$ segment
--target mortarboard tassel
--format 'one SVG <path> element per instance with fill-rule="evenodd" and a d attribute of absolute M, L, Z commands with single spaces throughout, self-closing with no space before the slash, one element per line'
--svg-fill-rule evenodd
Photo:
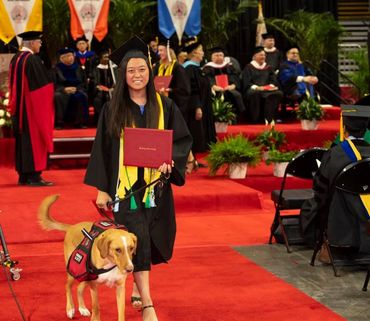
<path fill-rule="evenodd" d="M 342 113 L 341 111 L 340 118 L 340 131 L 339 136 L 341 143 L 344 139 L 344 132 L 343 117 Z"/>
<path fill-rule="evenodd" d="M 168 38 L 167 43 L 167 52 L 168 60 L 171 64 L 172 60 L 170 50 L 170 41 Z"/>
<path fill-rule="evenodd" d="M 145 208 L 150 208 L 150 192 L 148 192 L 146 197 L 145 204 Z"/>

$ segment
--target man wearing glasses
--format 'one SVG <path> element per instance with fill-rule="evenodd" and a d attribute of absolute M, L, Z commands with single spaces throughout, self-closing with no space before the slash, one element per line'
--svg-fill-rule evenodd
<path fill-rule="evenodd" d="M 318 82 L 318 78 L 312 74 L 312 72 L 301 62 L 299 53 L 299 49 L 297 46 L 293 46 L 288 49 L 286 54 L 287 60 L 281 64 L 279 73 L 278 78 L 282 90 L 285 96 L 286 97 L 291 100 L 300 102 L 306 97 L 315 97 L 314 86 Z"/>

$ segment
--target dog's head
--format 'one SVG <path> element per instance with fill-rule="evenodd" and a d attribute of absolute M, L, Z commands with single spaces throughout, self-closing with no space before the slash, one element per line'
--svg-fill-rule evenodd
<path fill-rule="evenodd" d="M 103 232 L 99 238 L 96 244 L 102 258 L 107 259 L 116 265 L 122 274 L 129 273 L 133 272 L 134 267 L 132 261 L 132 257 L 136 252 L 137 241 L 137 237 L 133 234 L 121 229 L 110 229 Z"/>

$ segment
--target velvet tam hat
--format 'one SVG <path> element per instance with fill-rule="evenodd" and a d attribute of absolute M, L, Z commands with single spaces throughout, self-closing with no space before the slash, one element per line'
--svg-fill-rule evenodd
<path fill-rule="evenodd" d="M 75 53 L 75 51 L 71 48 L 69 47 L 65 47 L 60 49 L 57 51 L 57 53 L 59 56 L 69 53 Z"/>
<path fill-rule="evenodd" d="M 43 33 L 40 31 L 28 31 L 21 33 L 17 35 L 19 37 L 26 41 L 41 39 Z"/>
<path fill-rule="evenodd" d="M 135 36 L 130 39 L 121 45 L 120 47 L 113 51 L 109 57 L 115 64 L 119 65 L 124 58 L 141 58 L 148 59 L 149 57 L 149 48 L 148 46 L 142 39 L 135 35 Z"/>
<path fill-rule="evenodd" d="M 88 40 L 85 35 L 83 35 L 75 39 L 75 41 L 76 45 L 79 41 L 84 41 L 88 43 Z"/>
<path fill-rule="evenodd" d="M 195 37 L 194 37 L 187 40 L 182 48 L 182 51 L 187 52 L 188 54 L 190 53 L 199 47 L 199 46 L 203 44 Z"/>
<path fill-rule="evenodd" d="M 255 48 L 254 49 L 252 55 L 254 55 L 260 52 L 264 51 L 264 47 L 260 46 L 259 46 Z"/>
<path fill-rule="evenodd" d="M 269 33 L 265 33 L 261 35 L 263 39 L 275 39 L 275 36 L 273 34 Z"/>

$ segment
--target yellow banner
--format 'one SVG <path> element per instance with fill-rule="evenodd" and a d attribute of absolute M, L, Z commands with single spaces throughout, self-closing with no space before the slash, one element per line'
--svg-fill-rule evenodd
<path fill-rule="evenodd" d="M 19 0 L 15 1 L 11 0 L 2 0 L 0 3 L 0 38 L 3 42 L 7 43 L 11 41 L 15 36 L 23 32 L 28 31 L 42 31 L 42 0 Z"/>

